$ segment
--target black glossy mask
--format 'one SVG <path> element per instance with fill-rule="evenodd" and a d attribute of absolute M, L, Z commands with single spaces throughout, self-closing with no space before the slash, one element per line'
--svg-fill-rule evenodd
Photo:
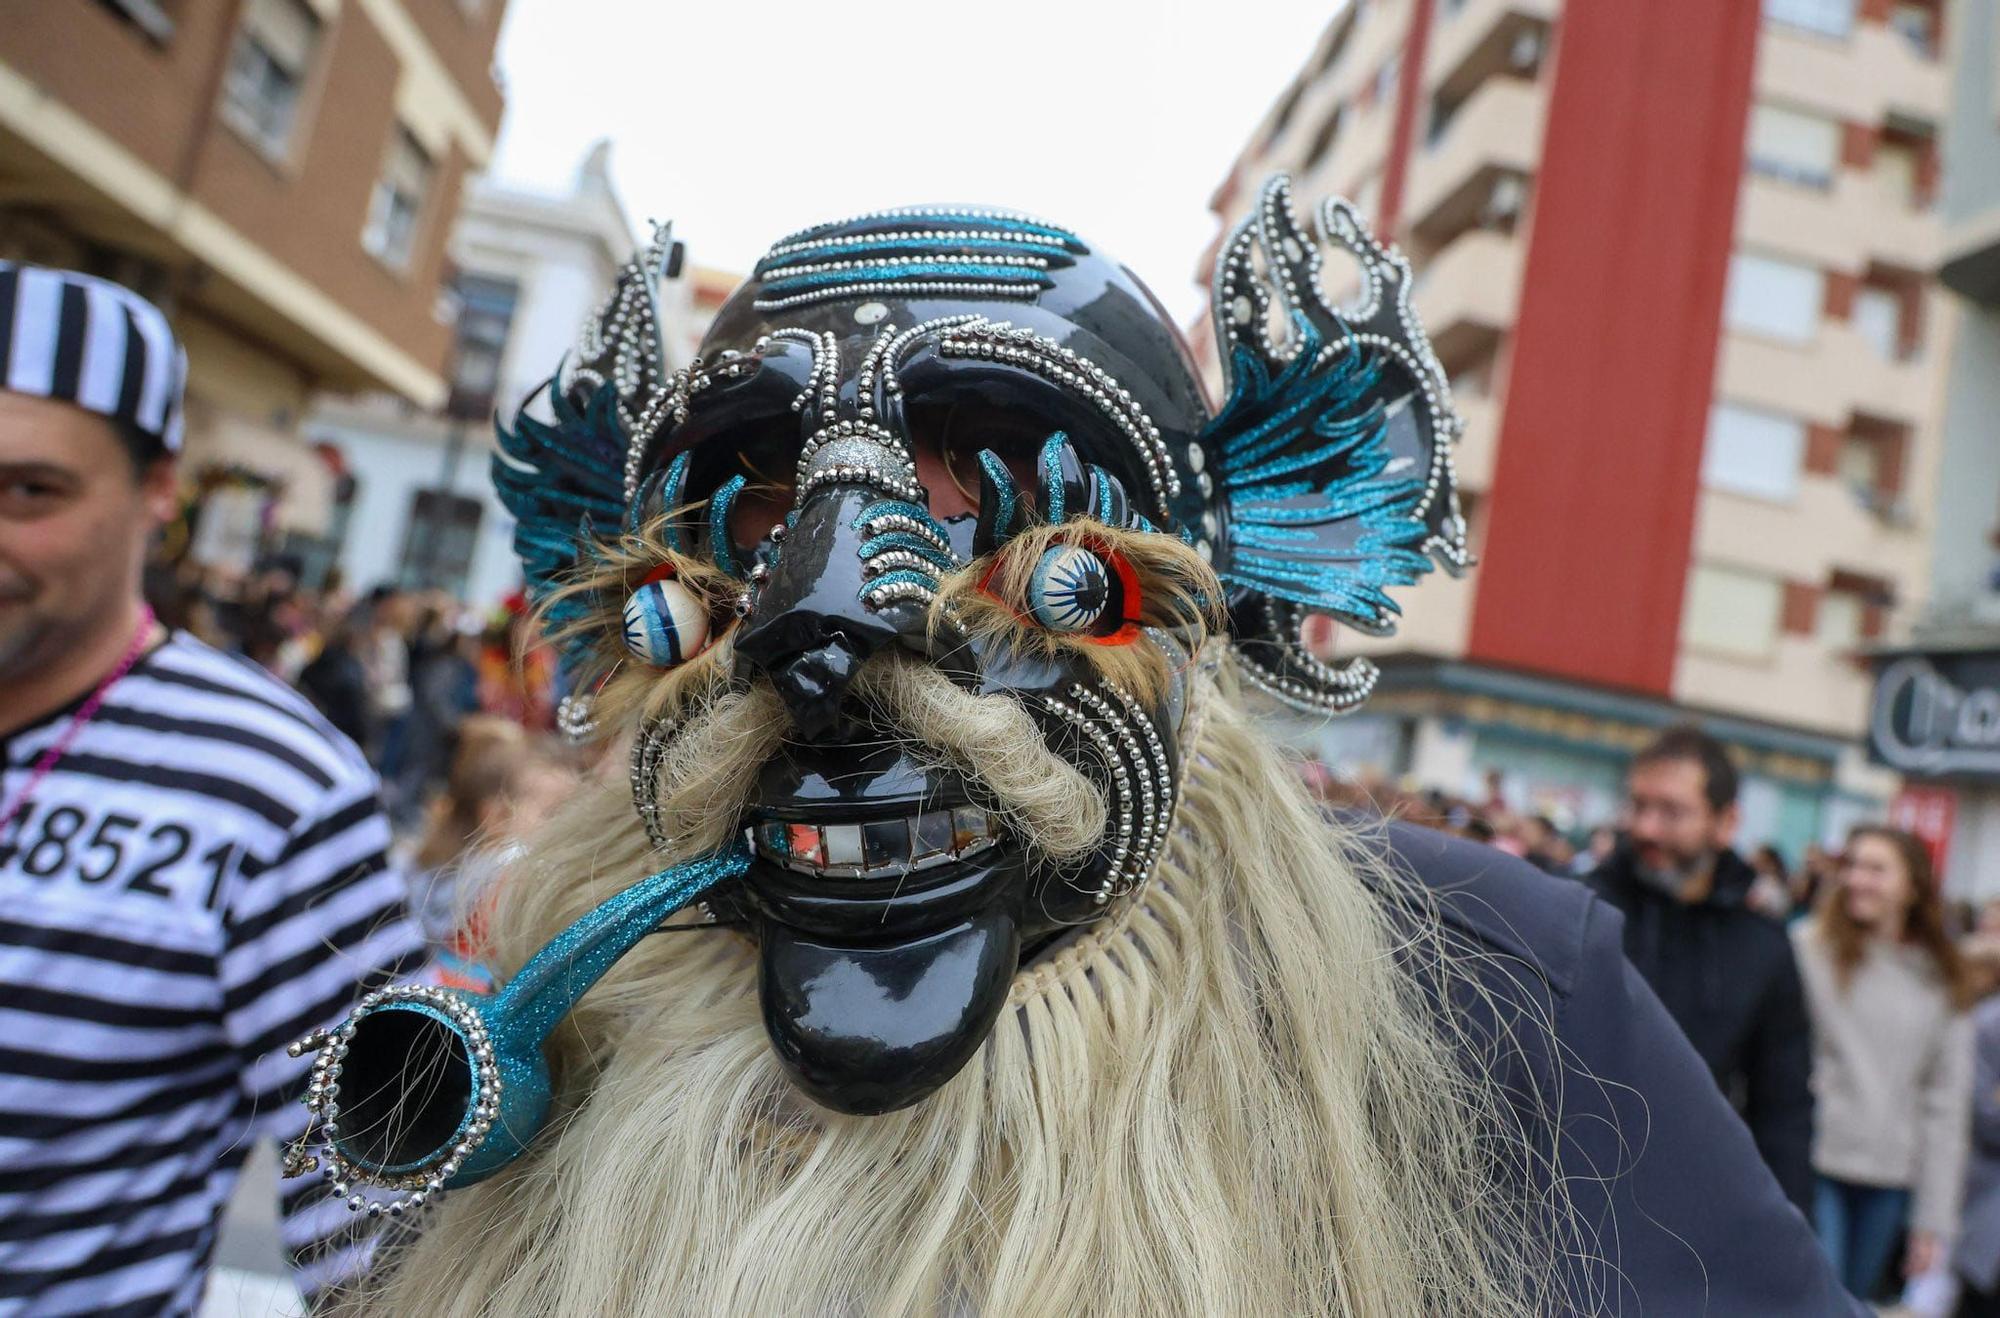
<path fill-rule="evenodd" d="M 1185 644 L 1165 631 L 1138 629 L 1140 583 L 1088 550 L 1058 550 L 1035 602 L 1048 625 L 1155 650 L 1157 664 L 1176 672 L 1165 699 L 1150 705 L 1104 680 L 1086 657 L 973 640 L 928 616 L 940 577 L 996 552 L 1030 522 L 1086 518 L 1129 529 L 1201 521 L 1168 448 L 1189 452 L 1207 413 L 1178 341 L 1140 285 L 1067 234 L 1016 217 L 943 210 L 849 222 L 786 239 L 717 317 L 680 419 L 644 456 L 640 470 L 663 471 L 658 505 L 706 504 L 705 542 L 749 585 L 750 607 L 733 638 L 740 680 L 770 682 L 790 715 L 792 734 L 762 775 L 745 821 L 756 857 L 740 884 L 710 905 L 751 924 L 760 947 L 763 1014 L 779 1055 L 804 1090 L 838 1110 L 873 1113 L 913 1103 L 954 1075 L 985 1038 L 1023 957 L 1138 883 L 1165 838 L 1177 778 Z M 975 778 L 940 768 L 883 725 L 851 689 L 861 667 L 891 648 L 919 657 L 971 692 L 1017 702 L 1109 801 L 1109 823 L 1094 855 L 1058 865 L 1006 826 Z M 958 268 L 981 293 L 933 290 Z"/>
<path fill-rule="evenodd" d="M 1212 308 L 1228 396 L 1212 416 L 1174 328 L 1133 276 L 1062 229 L 1021 216 L 956 207 L 887 212 L 805 231 L 777 244 L 719 314 L 696 363 L 669 373 L 654 310 L 674 249 L 664 236 L 630 265 L 554 391 L 554 422 L 518 415 L 492 467 L 530 589 L 581 682 L 638 660 L 641 674 L 689 661 L 727 630 L 707 677 L 783 714 L 784 734 L 743 800 L 712 802 L 743 840 L 634 880 L 561 931 L 493 996 L 413 985 L 369 995 L 339 1028 L 313 1034 L 312 1131 L 287 1154 L 294 1175 L 321 1138 L 338 1193 L 352 1181 L 407 1191 L 392 1213 L 502 1168 L 533 1142 L 552 1108 L 545 1039 L 574 1002 L 630 948 L 695 899 L 757 939 L 763 1012 L 777 1054 L 802 1089 L 833 1109 L 878 1113 L 921 1100 L 961 1069 L 992 1030 L 1020 963 L 1145 883 L 1169 834 L 1182 773 L 1192 611 L 1226 615 L 1235 668 L 1278 699 L 1323 712 L 1355 708 L 1374 684 L 1365 658 L 1333 666 L 1308 653 L 1300 632 L 1310 612 L 1377 634 L 1394 629 L 1391 588 L 1470 562 L 1452 478 L 1449 386 L 1408 306 L 1409 266 L 1368 238 L 1346 202 L 1322 205 L 1319 234 L 1357 259 L 1360 297 L 1338 310 L 1321 297 L 1319 244 L 1296 223 L 1281 176 L 1219 251 Z M 660 753 L 681 732 L 656 720 L 633 732 L 634 801 L 658 855 L 686 854 L 659 822 Z M 1101 834 L 1022 807 L 1022 778 L 1058 783 L 1064 801 L 1104 807 Z M 938 757 L 909 734 L 942 744 L 997 712 L 1005 730 L 978 756 Z M 921 678 L 929 723 L 876 698 L 885 675 L 894 689 Z M 622 550 L 660 562 L 610 557 L 603 532 L 623 526 Z M 571 732 L 592 734 L 582 703 L 565 701 Z"/>
<path fill-rule="evenodd" d="M 634 265 L 564 381 L 567 450 L 510 450 L 536 477 L 498 473 L 520 516 L 531 581 L 558 576 L 563 540 L 532 531 L 536 513 L 687 511 L 679 541 L 738 579 L 744 592 L 731 640 L 738 684 L 769 683 L 791 724 L 741 819 L 754 855 L 747 873 L 709 895 L 716 916 L 748 927 L 760 947 L 763 1013 L 777 1052 L 802 1089 L 837 1110 L 878 1113 L 917 1101 L 953 1076 L 986 1038 L 1021 962 L 1143 881 L 1168 834 L 1178 781 L 1191 633 L 1143 624 L 1145 583 L 1086 539 L 1045 551 L 1018 613 L 1020 624 L 1146 648 L 1170 679 L 1149 703 L 1109 682 L 1085 650 L 1011 646 L 933 615 L 943 577 L 1002 555 L 1028 527 L 1079 521 L 1176 538 L 1220 571 L 1237 656 L 1250 677 L 1284 698 L 1325 710 L 1352 707 L 1373 682 L 1365 660 L 1334 669 L 1305 653 L 1298 626 L 1309 609 L 1385 631 L 1394 611 L 1383 588 L 1465 558 L 1445 442 L 1454 431 L 1443 379 L 1406 308 L 1407 267 L 1368 241 L 1345 207 L 1328 207 L 1321 225 L 1360 260 L 1365 303 L 1346 318 L 1318 299 L 1316 246 L 1292 220 L 1282 179 L 1222 252 L 1214 301 L 1231 396 L 1213 416 L 1172 322 L 1130 273 L 1063 229 L 1023 216 L 952 206 L 875 214 L 786 237 L 720 311 L 695 363 L 669 377 L 652 319 L 664 245 Z M 863 669 L 887 655 L 929 665 L 963 690 L 1015 703 L 1106 799 L 1109 824 L 1092 854 L 1057 862 L 1005 823 L 977 773 L 942 769 L 856 692 Z M 623 498 L 561 504 L 545 476 L 593 460 L 582 444 L 607 395 L 615 402 Z M 653 635 L 651 654 L 681 655 L 671 608 L 625 622 Z"/>

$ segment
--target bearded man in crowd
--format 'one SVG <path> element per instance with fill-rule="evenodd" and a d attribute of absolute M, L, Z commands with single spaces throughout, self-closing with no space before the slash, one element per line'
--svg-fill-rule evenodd
<path fill-rule="evenodd" d="M 1062 227 L 1004 211 L 939 206 L 865 215 L 783 238 L 718 315 L 699 359 L 670 374 L 656 325 L 665 240 L 637 259 L 552 391 L 553 424 L 518 417 L 495 467 L 533 588 L 588 702 L 566 711 L 572 730 L 630 750 L 631 775 L 576 802 L 482 910 L 500 992 L 482 999 L 426 987 L 372 995 L 314 1047 L 315 1140 L 294 1151 L 360 1210 L 409 1222 L 356 1307 L 389 1314 L 1189 1313 L 1516 1314 L 1617 1310 L 1776 1314 L 1844 1311 L 1816 1247 L 1688 1045 L 1620 954 L 1618 919 L 1583 892 L 1492 851 L 1419 831 L 1328 820 L 1250 714 L 1264 696 L 1336 713 L 1366 698 L 1375 670 L 1317 660 L 1299 640 L 1309 612 L 1387 631 L 1390 587 L 1469 562 L 1451 477 L 1449 388 L 1407 305 L 1409 270 L 1336 201 L 1320 209 L 1319 232 L 1359 264 L 1359 301 L 1336 310 L 1320 294 L 1320 254 L 1278 178 L 1220 253 L 1213 303 L 1229 393 L 1213 410 L 1168 319 L 1127 270 Z"/>

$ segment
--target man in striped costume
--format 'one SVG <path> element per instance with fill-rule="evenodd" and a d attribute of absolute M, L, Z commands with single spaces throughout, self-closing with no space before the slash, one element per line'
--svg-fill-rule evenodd
<path fill-rule="evenodd" d="M 356 749 L 295 694 L 250 664 L 157 625 L 139 590 L 149 535 L 173 507 L 185 359 L 160 311 L 121 286 L 67 271 L 0 265 L 0 1316 L 86 1313 L 185 1314 L 197 1306 L 221 1211 L 253 1142 L 297 1134 L 305 1061 L 288 1058 L 283 1045 L 342 1010 L 362 984 L 406 972 L 421 943 L 403 914 L 374 776 Z M 343 1209 L 317 1179 L 286 1183 L 281 1233 L 308 1296 L 351 1269 L 355 1246 Z"/>

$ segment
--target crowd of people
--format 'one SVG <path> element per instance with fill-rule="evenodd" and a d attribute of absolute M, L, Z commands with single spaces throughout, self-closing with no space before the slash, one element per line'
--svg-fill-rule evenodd
<path fill-rule="evenodd" d="M 1909 833 L 1873 822 L 1855 827 L 1838 851 L 1811 845 L 1795 868 L 1769 843 L 1738 851 L 1737 772 L 1725 747 L 1695 727 L 1663 732 L 1631 761 L 1621 820 L 1568 835 L 1546 816 L 1510 810 L 1497 775 L 1488 776 L 1484 800 L 1396 788 L 1379 779 L 1343 780 L 1312 763 L 1307 772 L 1333 808 L 1381 813 L 1486 844 L 1587 884 L 1622 913 L 1627 954 L 1673 1015 L 1748 1125 L 1778 1181 L 1812 1222 L 1844 1285 L 1862 1299 L 1903 1298 L 1911 1313 L 2000 1314 L 2000 901 L 1976 908 L 1946 903 L 1926 845 Z"/>
<path fill-rule="evenodd" d="M 317 590 L 302 584 L 296 565 L 274 560 L 246 573 L 194 564 L 152 565 L 146 577 L 147 596 L 160 620 L 226 652 L 242 655 L 306 696 L 334 728 L 358 745 L 383 779 L 385 801 L 399 829 L 417 826 L 430 799 L 446 782 L 465 721 L 481 714 L 511 723 L 540 739 L 553 734 L 558 694 L 553 652 L 537 642 L 524 599 L 518 593 L 483 612 L 446 591 L 379 584 L 359 595 L 348 588 L 336 566 Z M 536 754 L 541 742 L 530 739 L 522 754 Z"/>

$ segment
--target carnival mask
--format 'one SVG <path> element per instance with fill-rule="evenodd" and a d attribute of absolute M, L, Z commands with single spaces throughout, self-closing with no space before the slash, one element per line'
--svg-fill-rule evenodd
<path fill-rule="evenodd" d="M 1141 887 L 1170 836 L 1185 754 L 1191 668 L 1210 630 L 1226 630 L 1241 673 L 1283 700 L 1320 711 L 1347 711 L 1368 695 L 1376 670 L 1360 658 L 1335 668 L 1309 654 L 1299 634 L 1309 612 L 1379 634 L 1396 614 L 1386 589 L 1467 562 L 1448 449 L 1458 427 L 1443 375 L 1408 307 L 1408 265 L 1370 240 L 1344 201 L 1322 207 L 1319 229 L 1358 264 L 1359 297 L 1338 310 L 1321 296 L 1319 245 L 1294 220 L 1281 177 L 1220 252 L 1212 302 L 1228 397 L 1213 413 L 1173 324 L 1131 273 L 1063 228 L 1013 213 L 946 206 L 885 212 L 806 230 L 777 243 L 718 314 L 697 360 L 675 372 L 664 361 L 655 306 L 669 247 L 664 235 L 633 262 L 551 394 L 554 424 L 519 416 L 494 467 L 530 581 L 582 691 L 610 680 L 676 696 L 624 703 L 635 714 L 595 735 L 631 735 L 633 801 L 658 856 L 686 857 L 689 835 L 665 800 L 721 708 L 762 710 L 755 773 L 718 797 L 727 841 L 630 887 L 567 931 L 490 999 L 419 987 L 373 995 L 319 1047 L 313 1090 L 335 1180 L 386 1183 L 421 1195 L 486 1174 L 517 1154 L 543 1120 L 549 1085 L 539 1046 L 561 1014 L 625 951 L 690 902 L 757 943 L 763 1016 L 776 1054 L 799 1088 L 825 1107 L 869 1114 L 916 1103 L 958 1073 L 986 1039 L 1022 966 Z"/>

